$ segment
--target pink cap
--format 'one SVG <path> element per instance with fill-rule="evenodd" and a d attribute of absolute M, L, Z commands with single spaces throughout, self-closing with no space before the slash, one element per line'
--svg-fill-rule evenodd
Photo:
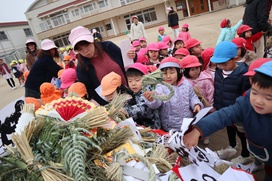
<path fill-rule="evenodd" d="M 138 52 L 138 54 L 142 54 L 146 55 L 147 53 L 147 48 L 141 48 Z"/>
<path fill-rule="evenodd" d="M 159 51 L 159 49 L 156 43 L 150 43 L 147 47 L 148 52 L 149 50 L 154 51 Z"/>
<path fill-rule="evenodd" d="M 179 49 L 175 51 L 174 55 L 182 55 L 186 56 L 190 54 L 188 50 L 189 49 L 183 48 L 179 48 Z"/>
<path fill-rule="evenodd" d="M 183 39 L 181 37 L 177 37 L 176 39 L 175 37 L 174 43 L 174 45 L 176 41 L 182 41 L 184 43 Z"/>
<path fill-rule="evenodd" d="M 190 26 L 186 23 L 185 22 L 182 26 L 182 28 L 188 28 Z"/>
<path fill-rule="evenodd" d="M 86 41 L 90 43 L 91 43 L 95 40 L 94 39 L 90 31 L 86 28 L 82 26 L 77 26 L 77 27 L 72 29 L 70 34 L 69 35 L 69 40 L 72 45 L 73 49 L 74 49 L 76 44 L 81 41 Z"/>
<path fill-rule="evenodd" d="M 26 45 L 29 43 L 37 43 L 32 39 L 28 39 L 25 44 Z"/>
<path fill-rule="evenodd" d="M 164 30 L 164 27 L 160 26 L 158 29 L 158 31 L 160 31 Z"/>
<path fill-rule="evenodd" d="M 76 72 L 76 70 L 72 68 L 67 68 L 69 69 L 65 69 L 62 74 L 61 77 L 61 83 L 62 81 L 60 88 L 63 89 L 69 88 L 77 79 Z"/>
<path fill-rule="evenodd" d="M 261 65 L 267 62 L 271 61 L 271 59 L 269 58 L 260 58 L 251 63 L 248 69 L 248 72 L 245 73 L 244 76 L 254 76 L 255 74 L 254 68 L 255 69 L 261 67 Z"/>
<path fill-rule="evenodd" d="M 201 42 L 194 38 L 190 38 L 192 39 L 188 39 L 185 43 L 185 47 L 188 49 L 189 49 L 197 45 L 201 44 Z"/>
<path fill-rule="evenodd" d="M 181 62 L 180 64 L 182 68 L 189 68 L 202 66 L 202 65 L 199 61 L 197 57 L 193 55 L 189 55 L 185 57 L 184 57 Z"/>
<path fill-rule="evenodd" d="M 44 50 L 49 50 L 54 48 L 58 48 L 52 40 L 48 39 L 44 39 L 41 43 L 41 49 Z"/>
<path fill-rule="evenodd" d="M 142 37 L 138 39 L 140 40 L 138 41 L 146 41 L 146 38 Z"/>
<path fill-rule="evenodd" d="M 136 41 L 133 41 L 132 45 L 133 47 L 140 46 L 140 44 L 141 46 L 140 41 L 134 40 Z"/>
<path fill-rule="evenodd" d="M 160 50 L 169 48 L 170 47 L 166 44 L 168 43 L 162 42 L 158 42 L 157 45 Z"/>
<path fill-rule="evenodd" d="M 134 18 L 138 19 L 138 17 L 136 16 L 132 16 L 132 21 Z"/>
<path fill-rule="evenodd" d="M 246 41 L 245 39 L 241 37 L 238 37 L 231 40 L 231 41 L 236 44 L 238 48 L 245 47 Z"/>
<path fill-rule="evenodd" d="M 148 64 L 149 61 L 146 55 L 139 52 L 137 54 L 137 58 L 136 62 L 144 64 Z"/>
<path fill-rule="evenodd" d="M 148 70 L 147 66 L 142 64 L 142 63 L 137 62 L 135 63 L 134 63 L 127 68 L 127 70 L 130 69 L 134 69 L 138 70 L 144 74 L 144 75 L 148 74 Z"/>
<path fill-rule="evenodd" d="M 168 36 L 163 37 L 162 41 L 168 43 L 169 43 L 169 41 L 173 42 L 172 41 L 170 37 L 171 36 L 166 35 Z"/>
<path fill-rule="evenodd" d="M 168 57 L 164 59 L 160 62 L 159 70 L 160 69 L 162 69 L 168 67 L 174 67 L 181 68 L 179 64 L 179 63 L 178 59 L 177 59 L 173 57 Z"/>

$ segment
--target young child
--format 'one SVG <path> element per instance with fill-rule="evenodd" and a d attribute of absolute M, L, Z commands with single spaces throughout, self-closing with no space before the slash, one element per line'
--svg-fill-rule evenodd
<path fill-rule="evenodd" d="M 44 82 L 46 83 L 41 84 L 40 89 L 41 97 L 41 101 L 42 99 L 43 104 L 51 103 L 53 100 L 57 100 L 61 98 L 62 94 L 60 90 L 55 89 L 54 85 L 48 82 Z"/>
<path fill-rule="evenodd" d="M 20 86 L 21 87 L 25 86 L 24 85 L 23 73 L 19 71 L 19 67 L 20 67 L 17 62 L 16 60 L 13 60 L 10 64 L 12 71 L 13 75 L 18 79 Z"/>
<path fill-rule="evenodd" d="M 18 60 L 19 64 L 19 71 L 23 73 L 27 71 L 28 71 L 25 61 L 22 59 L 20 59 Z"/>
<path fill-rule="evenodd" d="M 160 113 L 160 118 L 162 125 L 162 129 L 165 131 L 175 130 L 179 130 L 182 124 L 183 118 L 192 118 L 195 113 L 199 112 L 203 105 L 195 94 L 192 86 L 187 80 L 183 78 L 182 71 L 177 59 L 173 57 L 168 57 L 162 61 L 159 67 L 163 73 L 164 79 L 165 82 L 170 84 L 173 88 L 175 92 L 172 98 L 165 102 L 161 100 L 157 100 L 153 99 L 151 91 L 147 91 L 143 94 L 145 98 L 146 103 L 150 108 L 155 109 L 159 109 Z M 170 91 L 165 85 L 158 84 L 155 89 L 154 92 L 159 95 L 169 95 Z"/>
<path fill-rule="evenodd" d="M 0 59 L 0 72 L 4 79 L 6 79 L 6 80 L 11 88 L 12 90 L 16 89 L 15 82 L 14 82 L 12 74 L 8 66 L 1 57 Z"/>
<path fill-rule="evenodd" d="M 159 49 L 159 61 L 161 61 L 165 58 L 168 57 L 168 47 L 167 43 L 163 42 L 158 42 L 157 45 Z"/>
<path fill-rule="evenodd" d="M 158 32 L 159 34 L 157 38 L 157 42 L 161 42 L 164 37 L 166 36 L 164 27 L 160 26 L 158 29 Z"/>
<path fill-rule="evenodd" d="M 177 37 L 174 41 L 174 45 L 172 53 L 172 55 L 174 55 L 176 50 L 181 49 L 179 48 L 184 48 L 184 41 L 179 37 Z"/>
<path fill-rule="evenodd" d="M 231 41 L 234 37 L 235 39 L 235 35 L 237 30 L 242 24 L 242 19 L 234 26 L 232 27 L 231 21 L 230 20 L 225 18 L 225 19 L 222 20 L 220 24 L 221 30 L 220 29 L 220 34 L 217 41 L 217 44 L 221 43 L 223 41 Z"/>
<path fill-rule="evenodd" d="M 143 37 L 139 38 L 139 39 L 141 46 L 141 48 L 146 48 L 147 47 L 147 43 L 146 38 Z"/>
<path fill-rule="evenodd" d="M 202 68 L 202 72 L 203 71 L 211 75 L 214 80 L 215 71 L 216 67 L 216 66 L 217 65 L 210 61 L 210 60 L 213 55 L 214 51 L 214 48 L 206 48 L 201 54 L 202 59 L 204 63 Z"/>
<path fill-rule="evenodd" d="M 201 45 L 201 42 L 198 40 L 194 38 L 192 38 L 188 40 L 185 43 L 185 48 L 187 48 L 190 53 L 190 55 L 195 55 L 199 60 L 202 65 L 204 64 L 204 63 L 201 57 L 201 52 L 202 54 L 203 49 Z"/>
<path fill-rule="evenodd" d="M 141 50 L 141 45 L 140 41 L 137 40 L 133 41 L 132 46 L 132 48 L 136 51 L 134 52 L 139 52 L 140 48 Z"/>
<path fill-rule="evenodd" d="M 168 56 L 172 56 L 173 44 L 173 42 L 171 38 L 169 37 L 171 36 L 166 35 L 163 39 L 162 41 L 166 43 L 167 43 L 168 47 L 169 47 L 168 50 Z"/>
<path fill-rule="evenodd" d="M 180 33 L 179 32 L 179 37 L 185 42 L 191 38 L 191 35 L 189 31 L 189 25 L 186 23 L 185 22 L 182 26 L 182 29 Z"/>
<path fill-rule="evenodd" d="M 173 56 L 174 57 L 178 59 L 179 61 L 180 63 L 182 59 L 187 56 L 191 54 L 189 53 L 188 49 L 184 48 L 179 48 L 181 49 L 176 50 Z"/>
<path fill-rule="evenodd" d="M 159 49 L 156 43 L 150 43 L 147 47 L 147 56 L 149 61 L 149 65 L 153 65 L 157 67 L 158 67 L 160 62 L 159 59 Z"/>
<path fill-rule="evenodd" d="M 272 61 L 269 61 L 261 66 L 261 67 L 254 70 L 256 73 L 252 79 L 252 87 L 248 92 L 247 90 L 246 96 L 242 96 L 238 98 L 234 104 L 228 107 L 222 109 L 209 115 L 202 119 L 196 124 L 191 132 L 184 136 L 184 143 L 189 150 L 192 146 L 196 147 L 200 136 L 205 137 L 225 127 L 225 126 L 229 126 L 237 122 L 242 122 L 247 138 L 248 148 L 252 154 L 252 155 L 265 164 L 265 174 L 264 181 L 272 180 L 272 140 L 267 138 L 272 138 L 272 126 L 271 122 L 272 106 Z"/>
<path fill-rule="evenodd" d="M 268 58 L 272 58 L 272 36 L 270 36 L 266 41 L 266 51 L 265 51 L 267 59 Z"/>
<path fill-rule="evenodd" d="M 250 26 L 246 25 L 242 25 L 238 28 L 237 33 L 237 35 L 240 37 L 244 38 L 246 41 L 245 47 L 247 50 L 254 51 L 254 47 L 253 43 L 260 39 L 261 38 L 263 34 L 262 32 L 258 32 L 253 35 L 252 34 L 251 30 L 253 29 Z"/>
<path fill-rule="evenodd" d="M 128 115 L 133 118 L 133 119 L 137 124 L 152 128 L 153 129 L 160 129 L 161 127 L 158 110 L 154 110 L 148 107 L 145 102 L 144 100 L 142 86 L 142 76 L 148 74 L 148 67 L 140 63 L 135 63 L 131 65 L 127 68 L 126 74 L 127 78 L 129 87 L 132 91 L 133 92 L 132 96 L 132 100 L 129 100 L 125 107 L 125 109 Z"/>
<path fill-rule="evenodd" d="M 77 81 L 77 77 L 75 69 L 71 68 L 67 68 L 69 69 L 65 69 L 61 75 L 61 80 L 60 91 L 61 89 L 63 93 L 62 97 L 67 97 L 68 93 L 68 89 L 71 85 Z"/>
<path fill-rule="evenodd" d="M 218 44 L 214 50 L 214 54 L 211 59 L 211 62 L 215 63 L 218 67 L 216 69 L 214 83 L 215 88 L 214 99 L 214 103 L 213 105 L 216 110 L 220 110 L 220 109 L 234 104 L 236 99 L 240 96 L 247 90 L 250 88 L 250 84 L 248 78 L 242 75 L 248 71 L 248 66 L 244 63 L 237 63 L 236 61 L 238 48 L 235 44 L 230 41 L 225 41 Z M 246 147 L 246 139 L 244 134 L 238 131 L 235 126 L 227 126 L 227 132 L 230 146 L 226 150 L 227 153 L 229 149 L 237 148 L 236 133 L 240 139 L 242 144 L 242 154 L 241 152 L 242 159 L 239 160 L 240 163 L 244 163 L 250 159 L 248 151 Z"/>

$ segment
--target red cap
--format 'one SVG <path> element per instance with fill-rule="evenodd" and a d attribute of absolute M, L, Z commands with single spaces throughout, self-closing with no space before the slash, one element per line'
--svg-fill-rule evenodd
<path fill-rule="evenodd" d="M 185 47 L 188 49 L 189 49 L 197 45 L 201 44 L 201 42 L 194 38 L 190 38 L 192 39 L 188 39 L 185 43 Z"/>
<path fill-rule="evenodd" d="M 254 68 L 255 69 L 261 67 L 261 65 L 267 62 L 271 61 L 271 59 L 269 58 L 260 58 L 251 63 L 248 69 L 248 72 L 245 73 L 244 76 L 254 76 L 255 74 Z"/>
<path fill-rule="evenodd" d="M 222 28 L 225 28 L 227 24 L 228 18 L 227 20 L 226 18 L 222 20 L 220 24 L 221 29 Z"/>
<path fill-rule="evenodd" d="M 249 26 L 247 25 L 241 25 L 237 30 L 237 35 L 239 35 L 239 36 L 243 34 L 243 33 L 247 31 L 251 30 L 253 29 Z"/>
<path fill-rule="evenodd" d="M 164 30 L 164 27 L 162 26 L 161 25 L 158 29 L 158 31 L 160 31 Z"/>
<path fill-rule="evenodd" d="M 182 68 L 189 68 L 202 66 L 202 65 L 199 61 L 197 57 L 193 55 L 189 55 L 185 57 L 184 57 L 181 62 L 180 64 Z"/>
<path fill-rule="evenodd" d="M 156 66 L 152 65 L 147 65 L 148 71 L 149 72 L 151 73 L 152 72 L 156 71 L 158 68 Z"/>
<path fill-rule="evenodd" d="M 210 60 L 210 59 L 213 55 L 214 51 L 214 48 L 206 48 L 201 54 L 202 60 L 203 58 L 204 64 L 202 70 L 205 70 L 207 65 L 209 64 Z"/>
<path fill-rule="evenodd" d="M 169 47 L 166 42 L 158 42 L 157 45 L 160 50 L 169 48 Z"/>
<path fill-rule="evenodd" d="M 168 67 L 175 67 L 180 68 L 179 62 L 177 58 L 172 57 L 168 57 L 164 59 L 160 62 L 159 70 L 160 69 L 162 69 Z"/>
<path fill-rule="evenodd" d="M 186 23 L 185 22 L 182 26 L 182 28 L 188 28 L 190 26 Z"/>
<path fill-rule="evenodd" d="M 234 44 L 236 44 L 238 48 L 245 47 L 246 41 L 245 39 L 241 37 L 238 37 L 231 40 Z"/>
<path fill-rule="evenodd" d="M 127 70 L 130 69 L 135 69 L 141 72 L 145 75 L 148 74 L 148 69 L 146 65 L 144 65 L 141 63 L 135 62 L 137 63 L 134 63 L 127 68 Z"/>
<path fill-rule="evenodd" d="M 188 50 L 189 49 L 183 48 L 179 48 L 179 49 L 175 51 L 174 55 L 182 55 L 186 56 L 190 54 Z"/>
<path fill-rule="evenodd" d="M 172 43 L 172 39 L 169 37 L 171 36 L 166 35 L 168 36 L 163 37 L 162 41 L 166 43 L 169 43 L 170 40 Z"/>

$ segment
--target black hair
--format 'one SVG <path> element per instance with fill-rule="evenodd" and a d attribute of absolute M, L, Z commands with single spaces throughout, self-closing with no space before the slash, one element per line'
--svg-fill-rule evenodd
<path fill-rule="evenodd" d="M 43 56 L 52 56 L 51 54 L 50 50 L 43 50 L 39 51 L 39 52 L 37 56 L 39 58 Z M 55 50 L 55 54 L 53 56 L 54 57 L 58 58 L 59 57 L 59 53 L 56 47 Z"/>
<path fill-rule="evenodd" d="M 187 78 L 191 78 L 191 77 L 189 73 L 191 69 L 192 68 L 185 68 L 183 72 L 184 76 Z M 201 66 L 198 67 L 200 67 L 200 71 L 201 71 Z M 200 74 L 202 72 L 198 73 Z M 194 66 L 194 68 L 195 68 L 195 67 Z"/>
<path fill-rule="evenodd" d="M 29 54 L 31 52 L 29 48 L 28 49 L 28 45 L 34 44 L 33 45 L 35 46 L 34 51 L 37 49 L 37 44 L 34 42 L 29 42 L 31 43 L 27 43 L 26 46 L 26 50 Z"/>
<path fill-rule="evenodd" d="M 272 88 L 272 77 L 259 72 L 256 72 L 254 76 L 252 78 L 252 84 L 256 84 L 262 89 Z"/>
<path fill-rule="evenodd" d="M 241 37 L 245 39 L 246 39 L 245 34 L 247 32 L 244 32 L 238 36 Z"/>
<path fill-rule="evenodd" d="M 116 93 L 122 94 L 126 93 L 130 95 L 134 94 L 133 93 L 128 87 L 122 84 L 118 87 L 117 87 L 116 91 L 118 92 Z"/>
<path fill-rule="evenodd" d="M 189 28 L 181 27 L 186 29 L 185 30 L 187 33 L 189 30 Z"/>
<path fill-rule="evenodd" d="M 241 47 L 241 57 L 245 57 L 244 56 L 247 52 L 248 51 L 244 48 L 246 47 Z"/>
<path fill-rule="evenodd" d="M 140 71 L 134 68 L 129 68 L 126 72 L 126 76 L 129 77 L 139 76 L 143 76 L 143 73 Z"/>
<path fill-rule="evenodd" d="M 170 68 L 175 68 L 177 72 L 177 81 L 178 83 L 181 79 L 183 75 L 182 70 L 181 68 L 173 67 L 164 67 L 166 68 L 162 68 L 161 71 L 167 71 L 169 69 L 170 71 Z"/>
<path fill-rule="evenodd" d="M 230 20 L 228 18 L 227 21 L 227 27 L 230 23 Z"/>

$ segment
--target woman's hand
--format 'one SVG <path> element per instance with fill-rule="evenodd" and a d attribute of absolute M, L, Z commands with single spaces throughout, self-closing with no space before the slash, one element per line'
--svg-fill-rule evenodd
<path fill-rule="evenodd" d="M 198 145 L 198 141 L 199 139 L 200 133 L 197 129 L 193 129 L 192 131 L 184 135 L 183 140 L 185 146 L 190 150 L 191 147 L 196 147 Z"/>
<path fill-rule="evenodd" d="M 154 100 L 152 96 L 152 92 L 151 91 L 147 91 L 143 93 L 143 96 L 150 102 L 152 102 Z"/>
<path fill-rule="evenodd" d="M 127 52 L 127 55 L 130 59 L 134 59 L 136 55 L 136 54 L 135 50 L 131 49 Z"/>
<path fill-rule="evenodd" d="M 201 109 L 201 106 L 198 104 L 196 104 L 193 110 L 194 113 L 198 113 Z"/>

